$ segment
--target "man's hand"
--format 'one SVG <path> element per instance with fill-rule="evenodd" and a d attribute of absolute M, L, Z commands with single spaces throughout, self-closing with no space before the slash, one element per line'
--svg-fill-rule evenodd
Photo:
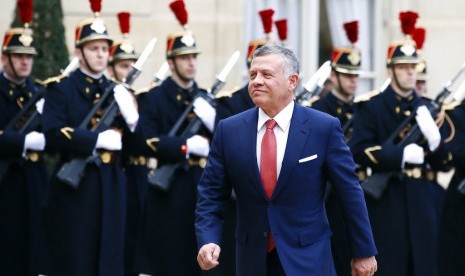
<path fill-rule="evenodd" d="M 374 275 L 374 274 L 377 270 L 377 263 L 375 257 L 373 256 L 374 257 L 364 258 L 354 258 L 351 265 L 352 267 L 352 276 L 369 276 Z"/>
<path fill-rule="evenodd" d="M 221 248 L 217 245 L 213 243 L 208 243 L 210 244 L 203 245 L 200 249 L 197 258 L 198 263 L 202 270 L 209 270 L 219 265 L 218 259 L 221 251 Z"/>

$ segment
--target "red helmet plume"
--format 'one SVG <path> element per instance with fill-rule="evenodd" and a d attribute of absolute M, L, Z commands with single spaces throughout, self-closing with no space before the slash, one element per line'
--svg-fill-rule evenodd
<path fill-rule="evenodd" d="M 343 25 L 347 37 L 352 44 L 355 44 L 358 40 L 358 32 L 359 34 L 358 26 L 358 22 L 357 20 L 355 21 L 348 22 L 344 24 Z"/>
<path fill-rule="evenodd" d="M 401 25 L 402 31 L 405 35 L 409 35 L 411 36 L 415 27 L 416 22 L 419 16 L 418 13 L 411 11 L 407 11 L 405 12 L 400 12 L 399 14 L 399 18 L 401 22 Z"/>
<path fill-rule="evenodd" d="M 130 18 L 131 14 L 128 12 L 121 12 L 117 14 L 117 15 L 121 32 L 123 35 L 131 33 L 130 32 Z"/>
<path fill-rule="evenodd" d="M 283 19 L 275 21 L 275 23 L 278 33 L 279 38 L 282 42 L 286 41 L 287 37 L 287 19 Z"/>
<path fill-rule="evenodd" d="M 423 28 L 415 28 L 412 35 L 413 40 L 416 42 L 417 48 L 418 50 L 422 50 L 424 43 L 426 34 L 426 30 Z"/>
<path fill-rule="evenodd" d="M 274 13 L 274 10 L 272 9 L 265 9 L 267 10 L 263 10 L 259 11 L 259 14 L 262 20 L 264 31 L 266 35 L 269 35 L 271 33 L 272 29 L 272 17 Z"/>
<path fill-rule="evenodd" d="M 188 14 L 183 0 L 176 0 L 172 2 L 169 5 L 172 11 L 175 15 L 177 19 L 182 26 L 184 26 L 187 24 L 188 20 Z"/>
<path fill-rule="evenodd" d="M 32 19 L 33 9 L 33 0 L 18 0 L 17 2 L 17 6 L 19 17 L 22 23 L 24 24 L 28 24 L 30 23 Z"/>

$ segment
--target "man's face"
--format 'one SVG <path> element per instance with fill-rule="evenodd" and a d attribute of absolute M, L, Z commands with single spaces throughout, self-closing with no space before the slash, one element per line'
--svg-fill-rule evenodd
<path fill-rule="evenodd" d="M 284 61 L 282 57 L 276 54 L 270 54 L 263 56 L 255 57 L 252 62 L 249 72 L 249 84 L 248 89 L 250 97 L 257 106 L 261 108 L 270 116 L 269 110 L 272 114 L 276 114 L 284 108 L 294 97 L 294 92 L 298 79 L 298 74 L 291 74 L 290 76 L 286 76 L 284 70 Z"/>
<path fill-rule="evenodd" d="M 419 97 L 424 96 L 425 96 L 427 92 L 426 91 L 426 81 L 422 80 L 417 80 L 416 83 L 415 91 Z"/>
<path fill-rule="evenodd" d="M 109 55 L 109 45 L 108 41 L 104 40 L 96 40 L 87 42 L 83 45 L 82 49 L 76 49 L 76 54 L 80 60 L 80 64 L 83 68 L 92 73 L 101 73 L 106 69 L 108 61 Z M 85 58 L 90 68 L 89 68 L 84 60 L 84 56 Z"/>
<path fill-rule="evenodd" d="M 388 70 L 389 76 L 393 80 L 393 72 L 397 78 L 398 84 L 395 81 L 391 82 L 394 88 L 403 92 L 408 92 L 415 88 L 416 82 L 417 73 L 416 68 L 416 64 L 409 63 L 405 64 L 400 64 L 392 65 L 391 70 Z M 396 86 L 400 85 L 400 87 Z"/>
<path fill-rule="evenodd" d="M 359 76 L 354 74 L 337 73 L 333 71 L 331 73 L 331 80 L 334 85 L 335 85 L 338 92 L 342 92 L 351 96 L 355 94 L 356 93 Z M 339 78 L 339 82 L 338 83 L 337 78 Z"/>
<path fill-rule="evenodd" d="M 110 73 L 116 80 L 121 81 L 128 75 L 132 68 L 132 66 L 131 66 L 134 62 L 134 60 L 119 60 L 121 61 L 116 61 L 114 65 L 109 67 L 110 69 L 111 67 Z"/>
<path fill-rule="evenodd" d="M 8 60 L 8 56 L 2 53 L 2 60 L 3 68 L 7 75 L 13 78 L 23 79 L 30 76 L 32 70 L 33 62 L 33 56 L 28 54 L 11 54 L 11 65 Z"/>
<path fill-rule="evenodd" d="M 194 80 L 196 72 L 197 54 L 186 54 L 184 55 L 180 55 L 168 60 L 169 65 L 172 73 L 178 78 L 182 81 L 186 83 Z"/>

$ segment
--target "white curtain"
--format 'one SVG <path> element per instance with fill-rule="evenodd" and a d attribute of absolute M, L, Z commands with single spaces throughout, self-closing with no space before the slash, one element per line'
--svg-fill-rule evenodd
<path fill-rule="evenodd" d="M 372 89 L 373 89 L 373 80 L 374 76 L 372 72 L 373 70 L 373 48 L 372 35 L 374 31 L 373 16 L 373 4 L 371 0 L 326 0 L 327 13 L 332 41 L 334 47 L 340 47 L 349 46 L 350 42 L 347 38 L 343 27 L 343 23 L 355 20 L 359 20 L 359 38 L 356 45 L 360 48 L 362 56 L 362 70 L 367 73 L 361 76 L 357 93 L 364 93 Z"/>

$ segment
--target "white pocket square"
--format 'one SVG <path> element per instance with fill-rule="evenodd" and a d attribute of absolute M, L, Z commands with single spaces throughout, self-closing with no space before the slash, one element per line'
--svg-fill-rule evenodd
<path fill-rule="evenodd" d="M 299 163 L 301 163 L 313 160 L 317 158 L 318 157 L 317 154 L 315 154 L 308 157 L 304 158 L 303 158 L 299 160 Z"/>

